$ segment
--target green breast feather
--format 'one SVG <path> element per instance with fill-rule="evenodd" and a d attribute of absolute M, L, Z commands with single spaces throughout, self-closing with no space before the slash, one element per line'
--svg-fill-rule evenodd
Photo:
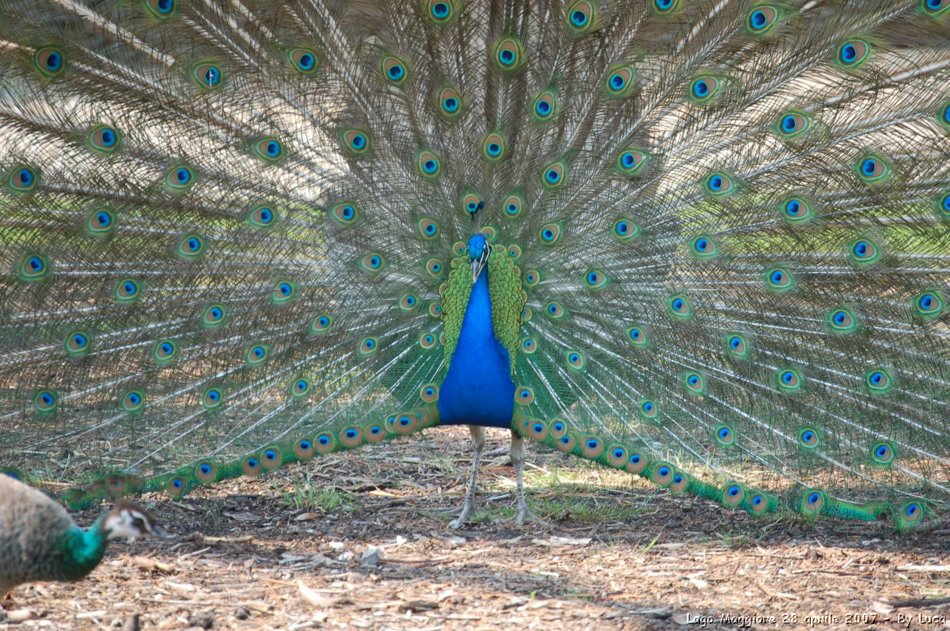
<path fill-rule="evenodd" d="M 511 370 L 513 375 L 526 296 L 521 284 L 520 271 L 509 255 L 506 248 L 497 245 L 492 247 L 487 266 L 489 277 L 489 290 L 492 306 L 492 317 L 495 336 L 509 353 Z M 471 270 L 467 254 L 452 258 L 450 272 L 447 280 L 441 287 L 442 313 L 446 370 L 450 364 L 459 340 L 467 304 L 472 291 Z"/>

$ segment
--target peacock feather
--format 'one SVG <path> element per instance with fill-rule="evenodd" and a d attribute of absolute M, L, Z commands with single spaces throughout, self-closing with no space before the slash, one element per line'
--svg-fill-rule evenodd
<path fill-rule="evenodd" d="M 885 518 L 902 530 L 936 516 L 950 504 L 950 7 L 946 0 L 658 0 L 627 2 L 500 0 L 285 0 L 0 0 L 0 464 L 32 480 L 69 484 L 63 499 L 74 505 L 145 490 L 165 489 L 173 498 L 227 477 L 261 475 L 281 466 L 447 424 L 510 428 L 514 455 L 522 438 L 753 514 L 783 512 L 864 520 Z"/>

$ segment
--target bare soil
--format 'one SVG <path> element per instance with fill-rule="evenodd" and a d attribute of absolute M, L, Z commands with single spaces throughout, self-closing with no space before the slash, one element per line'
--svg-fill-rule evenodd
<path fill-rule="evenodd" d="M 883 525 L 824 521 L 812 524 L 786 518 L 755 519 L 708 502 L 671 496 L 640 480 L 540 450 L 529 449 L 528 502 L 545 521 L 517 528 L 511 523 L 514 483 L 505 433 L 492 433 L 481 471 L 478 522 L 455 532 L 447 526 L 464 493 L 470 455 L 466 429 L 431 430 L 422 437 L 328 457 L 257 480 L 234 480 L 199 490 L 176 502 L 155 494 L 143 498 L 169 534 L 167 539 L 112 544 L 106 558 L 87 580 L 74 584 L 36 584 L 18 588 L 0 618 L 0 629 L 348 629 L 572 629 L 811 628 L 950 629 L 950 525 L 921 534 L 899 535 Z M 91 524 L 100 508 L 76 515 L 81 524 Z"/>

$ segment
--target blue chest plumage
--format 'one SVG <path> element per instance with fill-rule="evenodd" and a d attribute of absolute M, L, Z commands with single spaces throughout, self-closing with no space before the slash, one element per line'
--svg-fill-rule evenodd
<path fill-rule="evenodd" d="M 449 425 L 460 424 L 510 428 L 513 413 L 515 387 L 511 377 L 509 353 L 496 339 L 493 327 L 487 268 L 479 276 L 466 307 L 462 328 L 457 347 L 452 357 L 449 371 L 441 385 L 438 403 L 441 424 Z"/>

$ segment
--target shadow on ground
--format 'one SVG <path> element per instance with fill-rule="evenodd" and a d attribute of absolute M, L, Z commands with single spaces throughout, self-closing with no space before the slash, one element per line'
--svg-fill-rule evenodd
<path fill-rule="evenodd" d="M 900 536 L 882 524 L 806 523 L 785 518 L 754 518 L 691 498 L 675 497 L 630 477 L 551 454 L 530 453 L 529 504 L 547 523 L 513 527 L 513 470 L 508 466 L 504 433 L 494 434 L 481 474 L 480 510 L 473 524 L 455 533 L 446 527 L 463 495 L 468 461 L 466 429 L 429 431 L 427 438 L 332 456 L 275 473 L 266 480 L 234 480 L 198 490 L 178 502 L 156 495 L 143 498 L 169 533 L 168 540 L 114 544 L 105 561 L 86 582 L 75 584 L 43 584 L 18 588 L 6 625 L 25 628 L 86 629 L 129 628 L 136 614 L 142 629 L 294 629 L 319 628 L 426 629 L 546 628 L 550 629 L 797 628 L 838 628 L 869 625 L 931 629 L 950 628 L 950 604 L 909 603 L 950 597 L 950 530 Z M 76 517 L 88 525 L 98 512 L 89 509 Z"/>

